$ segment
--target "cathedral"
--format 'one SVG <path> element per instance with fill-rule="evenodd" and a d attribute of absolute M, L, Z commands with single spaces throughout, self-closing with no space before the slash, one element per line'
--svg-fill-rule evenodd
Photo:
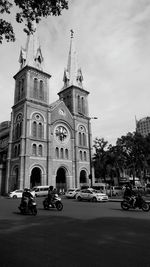
<path fill-rule="evenodd" d="M 88 106 L 88 98 L 89 92 L 83 87 L 83 77 L 82 72 L 77 63 L 76 52 L 74 46 L 74 38 L 73 31 L 71 31 L 70 43 L 67 66 L 64 71 L 63 82 L 62 88 L 58 92 L 58 100 L 50 104 L 49 93 L 49 80 L 52 76 L 43 69 L 43 58 L 41 48 L 39 44 L 37 30 L 33 34 L 27 35 L 26 48 L 21 48 L 19 60 L 20 68 L 14 76 L 15 83 L 14 98 L 11 115 L 11 121 L 5 121 L 0 124 L 0 194 L 4 194 L 16 189 L 31 188 L 36 185 L 53 185 L 59 191 L 65 192 L 68 188 L 80 187 L 89 185 L 92 176 L 91 169 L 91 127 Z"/>

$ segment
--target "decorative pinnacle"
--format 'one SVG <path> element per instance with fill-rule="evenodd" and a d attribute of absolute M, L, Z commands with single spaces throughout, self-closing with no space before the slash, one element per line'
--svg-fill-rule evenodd
<path fill-rule="evenodd" d="M 71 34 L 71 38 L 73 38 L 74 31 L 72 29 L 70 30 Z"/>

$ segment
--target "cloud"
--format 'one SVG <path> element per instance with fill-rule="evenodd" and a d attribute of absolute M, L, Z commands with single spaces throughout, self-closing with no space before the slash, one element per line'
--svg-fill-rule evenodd
<path fill-rule="evenodd" d="M 135 123 L 134 118 L 135 114 L 139 118 L 150 115 L 149 103 L 150 95 L 150 30 L 150 0 L 93 0 L 95 1 L 87 0 L 82 1 L 76 0 L 69 0 L 69 10 L 62 12 L 62 16 L 58 17 L 50 17 L 41 21 L 39 28 L 39 32 L 42 50 L 45 61 L 45 70 L 52 75 L 50 82 L 50 103 L 58 98 L 57 94 L 63 85 L 63 71 L 67 64 L 70 38 L 70 29 L 74 28 L 74 38 L 78 55 L 78 61 L 83 73 L 84 79 L 84 86 L 90 92 L 89 99 L 89 104 L 90 116 L 95 116 L 99 117 L 98 121 L 92 121 L 92 127 L 93 137 L 100 135 L 105 138 L 111 143 L 119 136 L 135 130 Z M 0 52 L 1 60 L 0 72 L 2 99 L 0 105 L 0 122 L 2 119 L 2 112 L 6 106 L 8 111 L 12 105 L 13 99 L 14 82 L 12 77 L 19 69 L 18 58 L 21 45 L 25 46 L 26 37 L 22 30 L 22 26 L 15 24 L 17 32 L 17 41 L 13 44 L 5 44 Z M 3 105 L 7 98 L 10 93 L 10 101 L 8 106 Z M 2 87 L 6 88 L 5 93 Z"/>

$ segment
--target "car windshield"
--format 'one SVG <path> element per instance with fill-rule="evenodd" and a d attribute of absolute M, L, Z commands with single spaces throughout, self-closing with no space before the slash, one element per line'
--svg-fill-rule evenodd
<path fill-rule="evenodd" d="M 91 190 L 87 190 L 90 191 L 92 193 L 98 193 L 98 191 L 94 189 L 89 189 Z"/>
<path fill-rule="evenodd" d="M 94 189 L 95 190 L 91 190 L 93 191 L 91 192 L 98 193 L 98 191 Z"/>

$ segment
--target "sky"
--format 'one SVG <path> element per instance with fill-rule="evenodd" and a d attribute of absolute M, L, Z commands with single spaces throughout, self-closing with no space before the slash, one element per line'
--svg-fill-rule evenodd
<path fill-rule="evenodd" d="M 58 93 L 63 86 L 63 76 L 64 70 L 67 66 L 70 40 L 70 30 L 74 29 L 74 40 L 78 58 L 78 65 L 81 67 L 84 79 L 83 84 L 84 88 L 90 92 L 88 97 L 89 105 L 89 116 L 99 118 L 96 120 L 91 119 L 92 134 L 93 140 L 97 137 L 105 139 L 110 144 L 115 145 L 117 139 L 129 132 L 134 132 L 136 127 L 135 120 L 135 115 L 137 120 L 150 115 L 150 0 L 83 0 L 69 0 L 69 9 L 62 11 L 62 15 L 58 17 L 51 16 L 46 19 L 42 19 L 38 27 L 39 36 L 42 52 L 44 59 L 44 70 L 52 75 L 50 82 L 50 97 L 49 102 L 51 103 L 58 99 Z M 16 9 L 13 9 L 9 19 L 12 23 L 16 34 L 16 41 L 12 43 L 3 42 L 0 46 L 0 122 L 10 119 L 11 108 L 14 100 L 14 87 L 15 85 L 13 77 L 19 70 L 20 66 L 18 61 L 21 47 L 25 47 L 27 37 L 23 30 L 23 25 L 15 22 L 14 18 Z"/>

